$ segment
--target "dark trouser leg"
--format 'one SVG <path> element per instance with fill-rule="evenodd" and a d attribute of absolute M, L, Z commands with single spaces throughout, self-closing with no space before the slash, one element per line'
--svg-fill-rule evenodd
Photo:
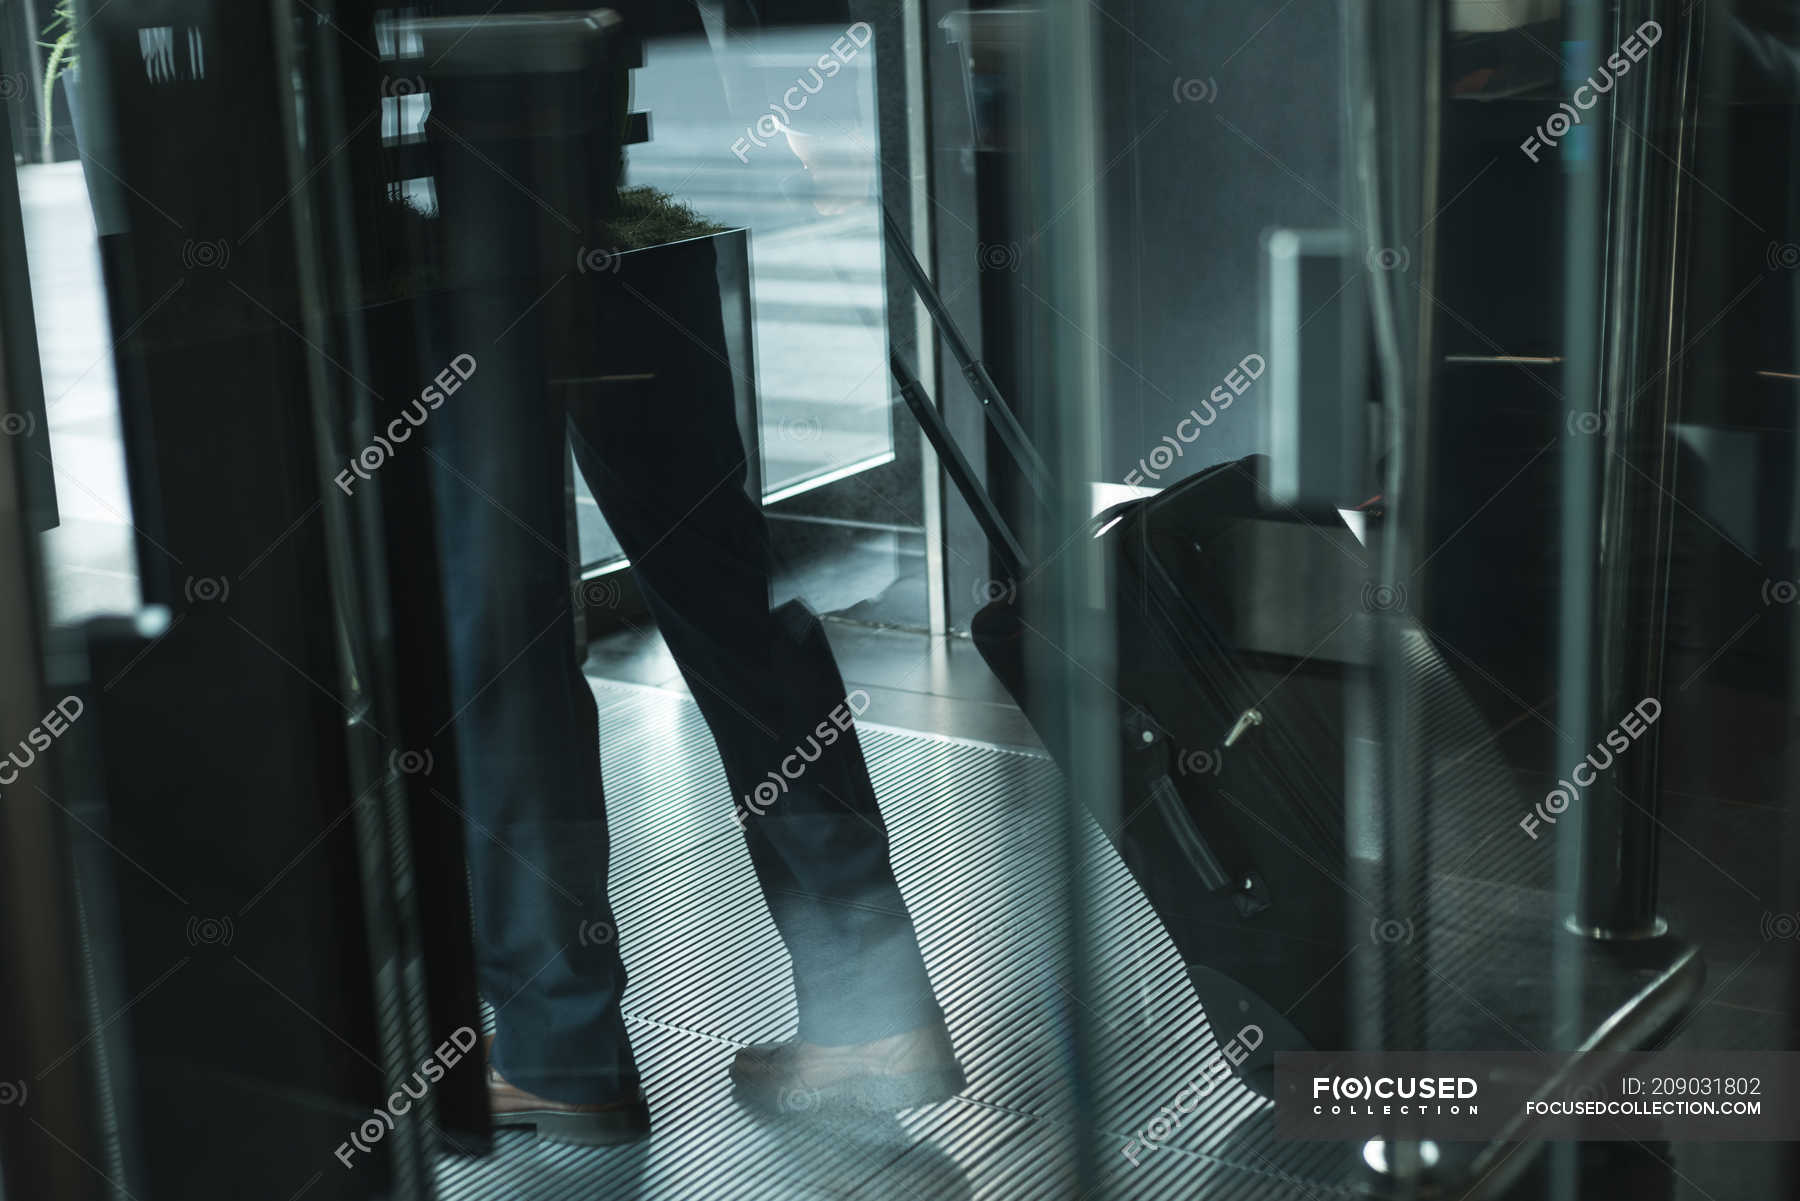
<path fill-rule="evenodd" d="M 620 350 L 616 373 L 655 373 L 652 380 L 615 382 L 571 405 L 576 459 L 633 568 L 636 580 L 718 743 L 734 796 L 720 799 L 720 822 L 764 781 L 771 785 L 744 820 L 749 849 L 769 907 L 791 957 L 803 1039 L 824 1044 L 860 1043 L 941 1020 L 889 858 L 888 841 L 854 728 L 839 734 L 830 717 L 845 713 L 846 689 L 817 620 L 799 604 L 770 611 L 770 544 L 762 511 L 744 492 L 744 462 L 726 367 L 696 343 L 718 344 L 719 313 L 673 295 L 657 297 L 657 307 L 685 327 L 685 333 L 659 316 Z"/>
<path fill-rule="evenodd" d="M 607 896 L 608 837 L 599 769 L 596 704 L 574 658 L 572 605 L 563 503 L 565 413 L 549 395 L 531 321 L 508 329 L 531 298 L 459 298 L 445 355 L 466 350 L 479 360 L 475 376 L 429 416 L 426 427 L 445 569 L 454 723 L 466 816 L 482 990 L 498 1013 L 494 1065 L 513 1084 L 555 1100 L 598 1103 L 635 1089 L 638 1079 L 619 1006 L 626 980 Z"/>

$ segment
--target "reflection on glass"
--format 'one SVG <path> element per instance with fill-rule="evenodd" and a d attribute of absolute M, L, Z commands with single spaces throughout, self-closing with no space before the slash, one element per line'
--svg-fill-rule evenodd
<path fill-rule="evenodd" d="M 74 159 L 56 164 L 22 163 L 17 170 L 29 280 L 43 380 L 47 434 L 53 454 L 35 462 L 53 471 L 58 521 L 43 539 L 50 619 L 62 625 L 100 614 L 129 614 L 139 603 L 134 538 L 118 420 L 118 402 L 93 213 L 80 163 Z"/>
<path fill-rule="evenodd" d="M 886 321 L 876 173 L 878 146 L 873 120 L 875 49 L 866 23 L 747 33 L 716 28 L 711 37 L 650 38 L 633 77 L 632 108 L 649 114 L 650 139 L 627 150 L 627 186 L 657 188 L 710 222 L 750 231 L 754 325 L 754 384 L 765 502 L 772 503 L 892 461 L 895 452 L 886 361 Z M 583 563 L 591 569 L 618 556 L 584 484 L 578 481 Z"/>

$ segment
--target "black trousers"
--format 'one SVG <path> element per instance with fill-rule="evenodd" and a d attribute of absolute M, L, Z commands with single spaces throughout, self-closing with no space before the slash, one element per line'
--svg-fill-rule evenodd
<path fill-rule="evenodd" d="M 617 929 L 607 895 L 610 848 L 598 750 L 596 702 L 572 655 L 573 627 L 563 501 L 565 434 L 717 744 L 732 791 L 710 799 L 728 830 L 735 806 L 763 893 L 790 958 L 803 1038 L 828 1045 L 865 1041 L 942 1020 L 889 859 L 889 844 L 853 725 L 842 731 L 847 692 L 818 620 L 801 604 L 771 608 L 771 547 L 761 507 L 745 494 L 745 454 L 739 434 L 716 294 L 649 275 L 628 301 L 655 316 L 626 339 L 615 329 L 592 330 L 608 375 L 630 377 L 576 392 L 549 386 L 540 307 L 524 315 L 530 294 L 497 289 L 450 306 L 446 348 L 476 355 L 476 375 L 430 417 L 434 500 L 445 567 L 452 678 L 483 991 L 498 1013 L 494 1065 L 512 1083 L 569 1102 L 600 1102 L 636 1085 L 637 1073 L 620 1008 L 627 982 L 619 944 L 643 933 Z"/>

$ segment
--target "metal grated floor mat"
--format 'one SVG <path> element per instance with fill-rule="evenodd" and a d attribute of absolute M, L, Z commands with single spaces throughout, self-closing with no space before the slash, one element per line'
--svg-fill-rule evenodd
<path fill-rule="evenodd" d="M 865 724 L 864 745 L 892 836 L 896 869 L 970 1083 L 959 1099 L 882 1121 L 835 1127 L 757 1119 L 732 1104 L 725 1068 L 738 1045 L 792 1034 L 796 1016 L 784 953 L 765 911 L 732 815 L 727 785 L 704 723 L 690 698 L 653 689 L 595 681 L 614 843 L 612 896 L 631 980 L 625 1003 L 657 1130 L 647 1144 L 623 1149 L 570 1148 L 508 1131 L 487 1159 L 443 1157 L 436 1172 L 442 1198 L 467 1199 L 714 1198 L 1068 1198 L 1075 1195 L 1071 1089 L 1060 1015 L 1071 1004 L 1085 1005 L 1096 1019 L 1098 1159 L 1116 1194 L 1137 1197 L 1251 1199 L 1348 1197 L 1346 1152 L 1337 1145 L 1275 1143 L 1265 1102 L 1233 1081 L 1222 1085 L 1134 1165 L 1121 1151 L 1169 1105 L 1218 1048 L 1174 949 L 1112 848 L 1091 825 L 1086 849 L 1100 881 L 1101 950 L 1092 995 L 1074 997 L 1059 972 L 1054 843 L 1062 782 L 1047 756 Z"/>

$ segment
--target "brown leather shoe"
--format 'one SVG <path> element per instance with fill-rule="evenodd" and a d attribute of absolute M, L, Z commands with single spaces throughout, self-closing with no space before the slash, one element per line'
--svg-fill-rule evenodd
<path fill-rule="evenodd" d="M 616 1145 L 642 1140 L 651 1133 L 649 1109 L 642 1093 L 616 1101 L 596 1104 L 574 1104 L 545 1099 L 509 1083 L 490 1065 L 488 1069 L 489 1105 L 495 1127 L 535 1127 L 540 1138 L 583 1145 Z M 483 1054 L 489 1054 L 494 1035 L 483 1037 Z"/>
<path fill-rule="evenodd" d="M 737 1052 L 730 1069 L 735 1098 L 743 1105 L 766 1113 L 808 1115 L 887 1113 L 945 1100 L 965 1087 L 966 1081 L 946 1030 L 938 1024 L 878 1040 L 842 1046 L 826 1046 L 795 1040 L 750 1045 Z"/>

